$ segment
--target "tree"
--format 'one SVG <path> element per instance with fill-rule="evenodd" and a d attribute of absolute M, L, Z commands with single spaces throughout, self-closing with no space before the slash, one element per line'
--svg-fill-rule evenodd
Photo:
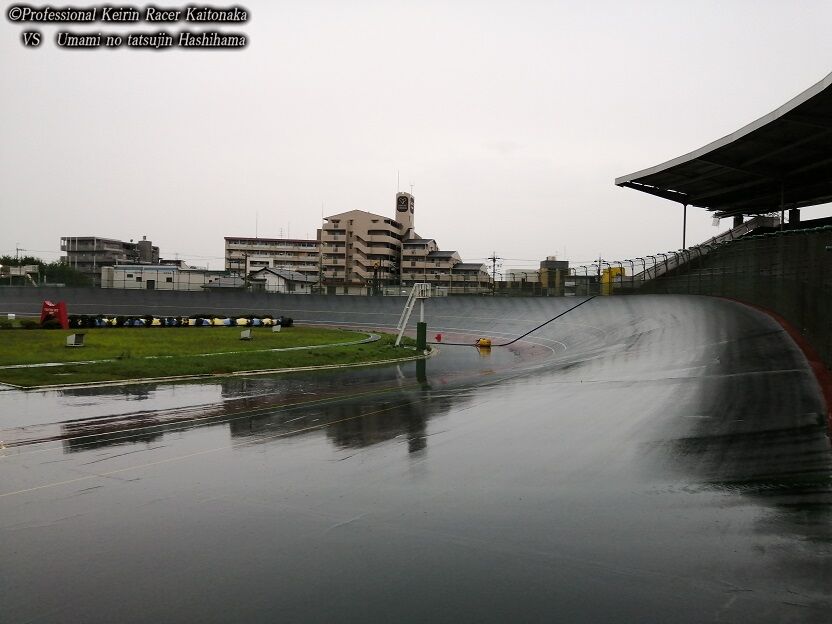
<path fill-rule="evenodd" d="M 61 283 L 70 286 L 92 286 L 92 280 L 86 275 L 82 273 L 65 263 L 58 261 L 43 265 L 43 273 L 47 282 L 52 283 Z"/>
<path fill-rule="evenodd" d="M 3 254 L 0 258 L 0 264 L 4 267 L 13 267 L 31 265 L 37 265 L 39 274 L 42 280 L 51 283 L 58 283 L 70 286 L 91 286 L 92 282 L 88 277 L 70 266 L 59 261 L 48 263 L 41 259 L 33 256 L 15 257 Z M 28 281 L 24 276 L 12 276 L 12 284 L 25 285 Z"/>

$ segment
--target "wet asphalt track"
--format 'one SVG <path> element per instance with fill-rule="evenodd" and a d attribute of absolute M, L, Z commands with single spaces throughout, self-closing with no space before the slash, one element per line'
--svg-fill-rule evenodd
<path fill-rule="evenodd" d="M 472 348 L 444 346 L 426 363 L 341 372 L 229 379 L 224 381 L 35 393 L 0 392 L 0 531 L 0 622 L 548 621 L 587 622 L 829 622 L 832 609 L 832 459 L 822 399 L 803 355 L 772 319 L 740 304 L 711 298 L 644 296 L 596 299 L 515 345 L 484 356 Z M 569 299 L 471 299 L 433 300 L 428 307 L 429 336 L 441 330 L 445 340 L 516 336 L 577 302 Z M 396 322 L 402 300 L 285 297 L 282 312 L 307 321 L 382 327 Z"/>

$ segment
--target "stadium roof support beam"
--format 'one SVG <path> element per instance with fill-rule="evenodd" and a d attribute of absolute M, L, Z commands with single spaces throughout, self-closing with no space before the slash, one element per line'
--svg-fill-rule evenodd
<path fill-rule="evenodd" d="M 659 165 L 615 179 L 615 185 L 631 188 L 682 204 L 705 208 L 720 217 L 784 212 L 786 206 L 796 208 L 832 202 L 832 72 L 822 80 L 771 113 L 708 145 Z"/>

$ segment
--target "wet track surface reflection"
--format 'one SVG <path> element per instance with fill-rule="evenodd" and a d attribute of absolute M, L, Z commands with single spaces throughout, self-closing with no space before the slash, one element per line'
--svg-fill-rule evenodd
<path fill-rule="evenodd" d="M 440 346 L 440 353 L 425 362 L 339 372 L 242 378 L 186 384 L 87 389 L 42 393 L 0 392 L 0 537 L 2 622 L 454 621 L 827 622 L 832 602 L 832 461 L 824 406 L 804 357 L 774 322 L 758 312 L 732 302 L 692 297 L 640 297 L 594 301 L 511 349 L 494 349 L 486 356 L 469 347 Z M 433 301 L 427 320 L 450 336 L 516 336 L 575 302 L 552 300 L 515 301 Z M 308 309 L 305 321 L 339 322 L 338 311 Z M 367 323 L 384 326 L 398 313 L 392 306 Z M 355 323 L 361 310 L 342 319 Z"/>

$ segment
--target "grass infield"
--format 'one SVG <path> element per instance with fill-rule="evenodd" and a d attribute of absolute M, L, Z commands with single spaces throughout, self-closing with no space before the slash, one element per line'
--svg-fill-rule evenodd
<path fill-rule="evenodd" d="M 188 375 L 226 374 L 236 372 L 337 364 L 352 364 L 404 357 L 413 353 L 393 346 L 394 337 L 384 334 L 379 342 L 293 351 L 268 351 L 281 348 L 326 345 L 357 341 L 367 337 L 363 333 L 313 327 L 292 327 L 276 333 L 266 328 L 254 328 L 252 341 L 240 341 L 240 328 L 212 327 L 189 327 L 185 328 L 110 328 L 79 330 L 85 333 L 85 347 L 65 348 L 66 336 L 78 331 L 52 330 L 8 330 L 0 332 L 0 366 L 18 366 L 28 364 L 60 363 L 56 366 L 24 368 L 0 368 L 0 382 L 27 387 L 50 385 L 113 381 Z"/>

